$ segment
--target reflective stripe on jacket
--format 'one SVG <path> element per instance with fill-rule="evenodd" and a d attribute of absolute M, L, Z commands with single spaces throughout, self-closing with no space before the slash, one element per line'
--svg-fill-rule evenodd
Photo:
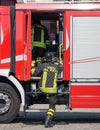
<path fill-rule="evenodd" d="M 34 76 L 38 76 L 41 75 L 41 78 L 39 82 L 38 86 L 42 92 L 50 94 L 51 93 L 52 94 L 57 92 L 57 78 L 58 74 L 62 71 L 62 67 L 59 66 L 52 63 L 43 63 L 41 64 L 40 62 L 36 68 L 34 75 Z"/>
<path fill-rule="evenodd" d="M 41 47 L 45 49 L 46 49 L 46 44 L 48 44 L 48 39 L 49 41 L 48 34 L 46 29 L 43 25 L 39 25 L 35 24 L 32 28 L 32 45 L 37 47 Z"/>

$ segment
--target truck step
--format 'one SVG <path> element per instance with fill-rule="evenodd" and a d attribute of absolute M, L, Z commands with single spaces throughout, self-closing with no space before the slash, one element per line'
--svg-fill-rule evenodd
<path fill-rule="evenodd" d="M 36 81 L 40 80 L 41 77 L 35 77 L 31 76 L 31 80 Z M 59 81 L 59 82 L 63 80 L 60 78 L 58 78 L 57 81 Z"/>
<path fill-rule="evenodd" d="M 37 94 L 45 94 L 43 92 L 39 91 L 34 91 L 32 92 L 26 92 L 26 95 Z M 66 91 L 64 92 L 57 92 L 57 94 L 59 94 L 66 95 L 70 93 L 70 91 Z"/>

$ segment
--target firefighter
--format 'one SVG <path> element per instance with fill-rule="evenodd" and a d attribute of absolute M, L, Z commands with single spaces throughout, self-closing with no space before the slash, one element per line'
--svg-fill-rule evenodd
<path fill-rule="evenodd" d="M 46 118 L 45 123 L 45 128 L 52 127 L 53 127 L 54 124 L 52 123 L 52 119 L 55 112 L 55 107 L 57 100 L 57 94 L 56 96 L 57 90 L 57 80 L 58 74 L 62 71 L 62 67 L 56 64 L 54 64 L 53 56 L 50 52 L 46 52 L 45 54 L 46 62 L 42 63 L 38 63 L 38 64 L 34 71 L 33 76 L 37 76 L 41 75 L 41 78 L 38 84 L 38 86 L 40 90 L 41 91 L 47 95 L 48 95 L 49 101 L 49 107 Z"/>
<path fill-rule="evenodd" d="M 37 18 L 38 19 L 35 18 L 32 24 L 32 47 L 33 45 L 32 54 L 32 61 L 33 65 L 34 63 L 37 59 L 39 57 L 43 57 L 44 54 L 47 48 L 47 46 L 49 43 L 49 37 L 48 32 L 46 27 L 41 24 L 39 19 Z"/>

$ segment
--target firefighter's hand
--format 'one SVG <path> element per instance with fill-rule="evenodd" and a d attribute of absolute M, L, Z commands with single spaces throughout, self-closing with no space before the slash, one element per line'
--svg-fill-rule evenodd
<path fill-rule="evenodd" d="M 35 61 L 32 61 L 31 66 L 34 67 L 35 65 Z"/>
<path fill-rule="evenodd" d="M 36 68 L 32 68 L 31 71 L 31 75 L 34 75 L 35 69 Z"/>

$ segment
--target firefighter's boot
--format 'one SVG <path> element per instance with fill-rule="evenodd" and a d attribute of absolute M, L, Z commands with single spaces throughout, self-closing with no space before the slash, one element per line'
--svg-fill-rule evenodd
<path fill-rule="evenodd" d="M 54 125 L 54 123 L 52 121 L 52 116 L 48 114 L 45 121 L 45 128 L 53 127 Z"/>

